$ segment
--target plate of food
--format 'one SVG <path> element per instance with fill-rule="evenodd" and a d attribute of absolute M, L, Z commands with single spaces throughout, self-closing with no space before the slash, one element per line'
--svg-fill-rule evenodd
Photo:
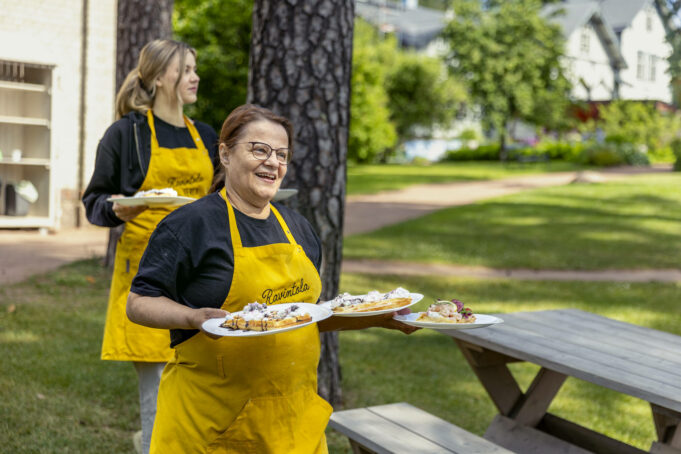
<path fill-rule="evenodd" d="M 314 304 L 304 303 L 284 303 L 269 306 L 255 302 L 245 305 L 242 311 L 229 313 L 226 317 L 209 319 L 202 324 L 202 328 L 209 333 L 220 336 L 244 337 L 259 336 L 280 333 L 300 328 L 321 321 L 333 315 L 330 309 Z"/>
<path fill-rule="evenodd" d="M 332 300 L 320 303 L 318 304 L 331 310 L 334 316 L 353 317 L 359 317 L 377 315 L 401 310 L 410 306 L 418 302 L 423 298 L 422 294 L 410 292 L 403 288 L 399 287 L 384 294 L 375 290 L 363 295 L 352 295 L 348 293 L 344 293 L 339 295 Z"/>
<path fill-rule="evenodd" d="M 297 194 L 299 190 L 295 189 L 279 189 L 275 195 L 273 199 L 274 202 L 277 202 L 285 200 Z"/>
<path fill-rule="evenodd" d="M 496 324 L 503 323 L 503 319 L 495 316 L 482 314 L 474 314 L 470 308 L 465 307 L 463 303 L 455 299 L 450 300 L 438 300 L 429 306 L 426 311 L 401 315 L 396 314 L 393 318 L 394 319 L 411 326 L 422 328 L 429 328 L 439 330 L 480 328 Z"/>
<path fill-rule="evenodd" d="M 193 202 L 197 199 L 188 197 L 178 196 L 176 191 L 171 188 L 165 188 L 163 189 L 153 189 L 145 191 L 141 191 L 130 197 L 114 198 L 108 198 L 107 202 L 115 202 L 125 206 L 178 206 Z"/>

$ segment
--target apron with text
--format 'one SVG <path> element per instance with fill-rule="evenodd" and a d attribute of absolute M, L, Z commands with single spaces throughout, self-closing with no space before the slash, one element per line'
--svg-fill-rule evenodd
<path fill-rule="evenodd" d="M 333 408 L 317 394 L 317 369 L 320 352 L 319 330 L 316 323 L 284 333 L 250 337 L 223 337 L 213 340 L 201 332 L 176 346 L 175 358 L 166 365 L 160 384 L 157 412 L 151 446 L 151 454 L 183 453 L 216 453 L 225 454 L 248 453 L 327 453 L 324 432 Z M 294 302 L 316 303 L 321 292 L 321 281 L 316 268 L 293 237 L 282 217 L 274 207 L 270 206 L 289 242 L 248 248 L 243 248 L 232 205 L 227 201 L 234 260 L 233 280 L 222 309 L 233 312 L 242 310 L 245 305 L 254 301 L 270 304 Z"/>
<path fill-rule="evenodd" d="M 166 362 L 172 358 L 174 352 L 169 348 L 170 341 L 168 330 L 149 328 L 131 322 L 126 316 L 126 304 L 132 281 L 137 272 L 139 263 L 153 230 L 162 219 L 177 207 L 150 207 L 125 224 L 125 229 L 117 245 L 111 289 L 109 299 L 101 356 L 105 360 L 116 360 L 154 362 Z M 213 167 L 209 154 L 192 122 L 186 116 L 184 120 L 197 148 L 168 148 L 160 147 L 156 135 L 152 110 L 147 111 L 148 124 L 151 130 L 151 155 L 147 173 L 139 191 L 154 189 L 174 188 L 180 196 L 199 198 L 206 195 L 212 181 Z"/>

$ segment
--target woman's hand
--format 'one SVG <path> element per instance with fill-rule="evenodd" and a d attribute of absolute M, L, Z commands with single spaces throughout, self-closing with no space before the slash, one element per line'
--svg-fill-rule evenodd
<path fill-rule="evenodd" d="M 133 219 L 148 208 L 146 205 L 136 206 L 124 206 L 118 203 L 114 202 L 113 207 L 114 214 L 122 221 L 127 222 Z M 111 195 L 111 198 L 121 198 L 126 197 L 121 194 Z"/>
<path fill-rule="evenodd" d="M 202 326 L 205 321 L 214 318 L 222 318 L 227 316 L 230 313 L 222 309 L 210 308 L 199 308 L 193 310 L 193 314 L 192 318 L 191 323 L 195 329 L 200 329 L 204 334 L 213 339 L 221 337 L 208 332 L 204 330 Z"/>
<path fill-rule="evenodd" d="M 405 315 L 411 313 L 410 308 L 406 308 L 399 311 L 364 317 L 330 317 L 318 323 L 320 331 L 357 330 L 373 327 L 380 327 L 390 329 L 398 330 L 406 334 L 410 334 L 420 329 L 416 327 L 410 326 L 393 319 L 393 314 Z"/>

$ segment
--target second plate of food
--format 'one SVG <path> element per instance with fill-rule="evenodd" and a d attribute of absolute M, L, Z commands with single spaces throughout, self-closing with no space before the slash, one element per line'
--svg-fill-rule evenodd
<path fill-rule="evenodd" d="M 418 293 L 410 293 L 411 302 L 398 307 L 378 310 L 359 312 L 333 312 L 332 316 L 349 317 L 361 317 L 377 315 L 394 312 L 407 308 L 415 304 L 423 299 L 423 295 Z M 320 303 L 321 307 L 325 305 L 325 303 Z M 357 296 L 363 296 L 362 294 Z"/>
<path fill-rule="evenodd" d="M 503 323 L 503 319 L 495 316 L 483 314 L 475 314 L 476 319 L 474 322 L 466 323 L 455 323 L 424 321 L 417 320 L 421 313 L 412 313 L 405 315 L 396 315 L 392 318 L 408 325 L 421 328 L 429 328 L 438 330 L 469 329 L 480 328 L 502 323 Z"/>

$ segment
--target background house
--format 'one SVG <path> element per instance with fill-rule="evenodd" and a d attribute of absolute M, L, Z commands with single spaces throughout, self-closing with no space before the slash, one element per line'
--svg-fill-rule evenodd
<path fill-rule="evenodd" d="M 652 0 L 570 0 L 564 3 L 546 6 L 543 13 L 562 26 L 567 41 L 566 51 L 568 75 L 574 86 L 572 94 L 576 100 L 591 101 L 605 101 L 614 99 L 659 101 L 669 104 L 673 101 L 667 59 L 672 49 L 666 38 L 662 19 Z"/>
<path fill-rule="evenodd" d="M 0 228 L 36 228 L 57 229 L 76 225 L 81 221 L 80 195 L 92 172 L 97 144 L 107 126 L 114 120 L 116 21 L 116 0 L 88 0 L 24 0 L 19 1 L 3 1 L 0 17 L 0 177 Z M 14 191 L 22 187 L 30 197 L 30 187 L 37 189 L 37 198 L 31 204 L 22 198 L 16 199 Z"/>

